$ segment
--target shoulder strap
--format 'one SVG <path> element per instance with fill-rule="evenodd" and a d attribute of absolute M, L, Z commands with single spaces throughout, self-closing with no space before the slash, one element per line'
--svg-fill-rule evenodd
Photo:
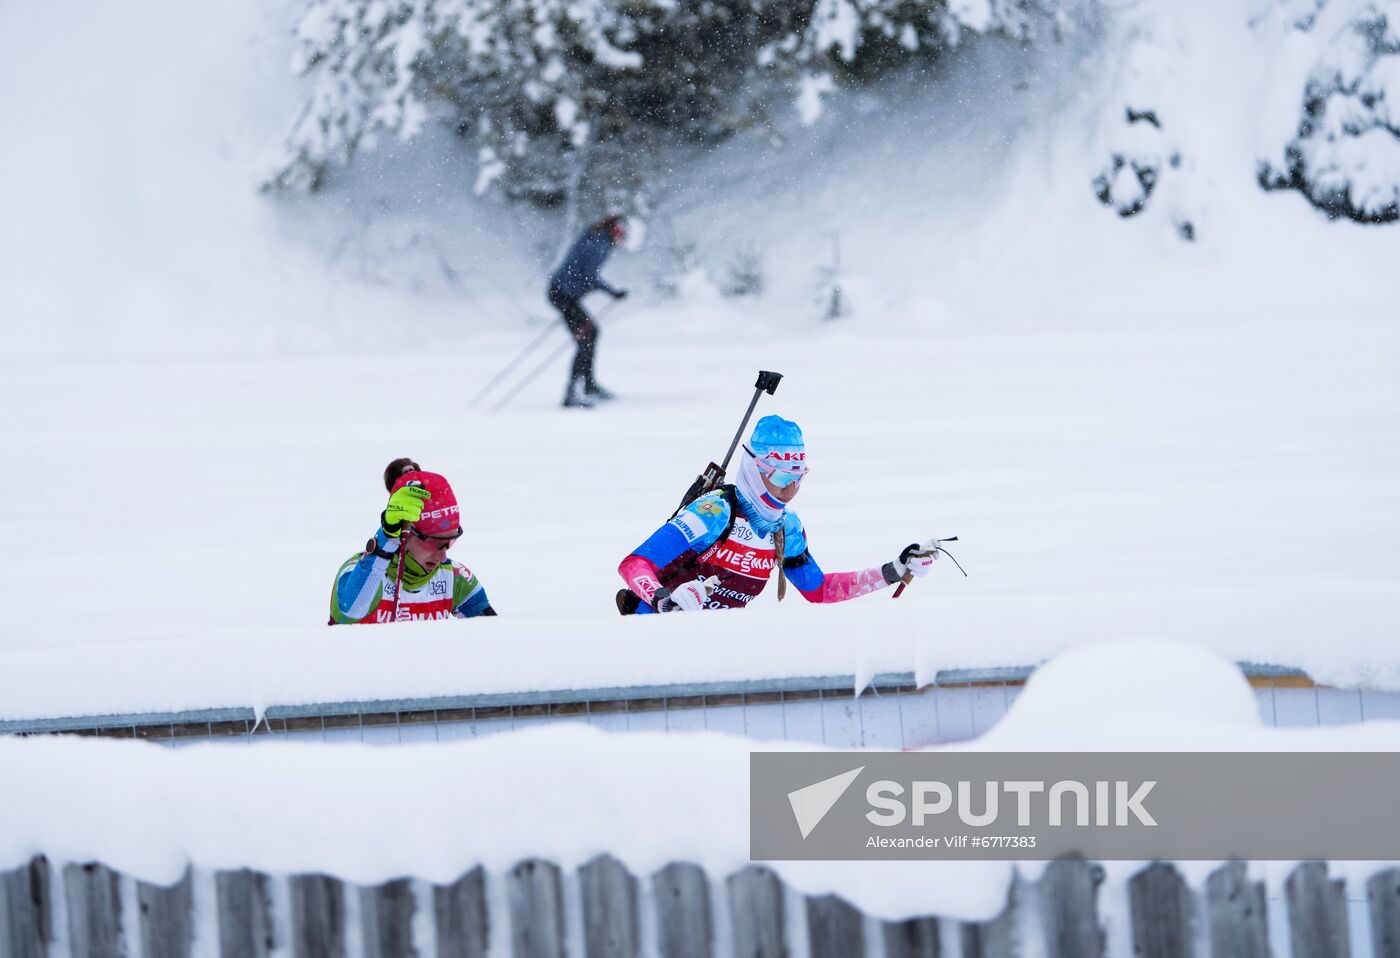
<path fill-rule="evenodd" d="M 728 538 L 732 531 L 740 511 L 740 506 L 736 487 L 732 484 L 725 484 L 718 487 L 725 497 L 730 509 L 730 515 L 726 525 L 716 541 L 721 542 Z"/>
<path fill-rule="evenodd" d="M 718 487 L 718 491 L 723 494 L 730 508 L 730 515 L 726 524 L 710 548 L 723 542 L 731 533 L 739 514 L 740 507 L 736 489 L 732 484 L 726 484 Z M 694 570 L 698 565 L 700 553 L 692 550 L 687 550 L 678 561 L 679 567 L 685 577 L 690 577 Z M 622 596 L 619 592 L 619 603 Z"/>

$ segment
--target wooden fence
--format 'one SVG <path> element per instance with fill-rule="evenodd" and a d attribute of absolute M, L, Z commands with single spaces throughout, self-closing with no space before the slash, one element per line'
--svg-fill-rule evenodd
<path fill-rule="evenodd" d="M 1010 958 L 1032 954 L 1055 958 L 1100 958 L 1122 954 L 1152 958 L 1261 958 L 1282 950 L 1270 941 L 1264 887 L 1247 879 L 1244 863 L 1224 863 L 1196 892 L 1170 863 L 1154 863 L 1128 881 L 1128 927 L 1106 936 L 1101 867 L 1075 859 L 1056 860 L 1037 882 L 1015 881 L 1002 915 L 988 922 L 956 922 L 929 915 L 892 922 L 871 918 L 836 896 L 804 896 L 785 886 L 773 871 L 753 865 L 718 881 L 691 863 L 670 863 L 644 881 L 605 855 L 568 874 L 545 860 L 526 860 L 499 877 L 474 868 L 452 884 L 434 885 L 405 878 L 366 888 L 317 874 L 277 878 L 252 871 L 190 872 L 170 888 L 140 883 L 93 862 L 54 868 L 42 857 L 0 875 L 0 957 L 71 956 L 174 958 L 199 954 L 254 958 L 280 953 L 302 958 L 405 958 L 487 958 L 488 953 L 516 958 L 626 958 L 651 953 L 664 958 Z M 1321 862 L 1299 864 L 1286 881 L 1286 928 L 1291 958 L 1400 957 L 1400 868 L 1379 872 L 1367 882 L 1370 945 L 1352 940 L 1345 889 Z"/>

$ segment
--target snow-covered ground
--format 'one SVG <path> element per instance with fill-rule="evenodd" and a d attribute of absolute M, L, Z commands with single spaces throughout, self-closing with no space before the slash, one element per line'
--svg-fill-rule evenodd
<path fill-rule="evenodd" d="M 302 91 L 288 74 L 290 10 L 271 2 L 147 0 L 138 11 L 90 0 L 56 6 L 21 0 L 0 5 L 0 74 L 6 147 L 0 151 L 0 523 L 10 540 L 0 559 L 0 718 L 581 686 L 1031 664 L 1088 641 L 1172 638 L 1210 651 L 1135 645 L 1083 653 L 1031 683 L 1002 724 L 972 749 L 1396 749 L 1395 724 L 1312 731 L 1259 729 L 1251 695 L 1228 659 L 1298 665 L 1323 682 L 1400 689 L 1394 634 L 1400 615 L 1400 330 L 1390 288 L 1400 232 L 1325 221 L 1295 194 L 1263 194 L 1255 182 L 1261 132 L 1293 94 L 1276 82 L 1302 55 L 1273 49 L 1240 4 L 1194 0 L 1126 5 L 1175 65 L 1146 79 L 1124 53 L 1124 23 L 1035 50 L 975 37 L 934 68 L 831 99 L 809 127 L 796 114 L 705 155 L 678 155 L 640 245 L 615 257 L 605 272 L 637 294 L 604 317 L 599 376 L 624 398 L 592 413 L 560 411 L 563 359 L 498 415 L 468 401 L 548 321 L 542 281 L 561 243 L 559 217 L 470 196 L 477 170 L 440 131 L 363 158 L 318 197 L 265 197 L 254 189 Z M 57 861 L 98 859 L 147 879 L 170 880 L 187 864 L 327 870 L 361 882 L 407 873 L 446 880 L 480 860 L 497 869 L 535 853 L 572 865 L 606 849 L 640 872 L 676 856 L 726 871 L 747 859 L 746 739 L 551 728 L 467 743 L 379 748 L 276 743 L 258 749 L 0 737 L 0 780 L 12 782 L 0 828 L 0 869 L 43 851 Z M 619 620 L 612 606 L 618 561 L 664 519 L 699 468 L 723 453 L 761 367 L 787 376 L 763 406 L 804 425 L 813 469 L 795 505 L 827 570 L 878 565 L 915 538 L 954 535 L 968 579 L 944 562 L 896 603 L 886 593 L 834 608 L 765 599 L 743 616 Z M 324 628 L 332 575 L 375 528 L 385 463 L 404 454 L 449 477 L 468 510 L 455 556 L 480 573 L 501 618 L 354 630 Z M 1004 900 L 1009 864 L 784 866 L 786 879 L 806 891 L 835 890 L 879 914 L 992 915 Z M 1124 221 L 1093 199 L 1128 76 L 1162 94 L 1163 129 L 1184 157 L 1141 216 Z M 744 249 L 762 256 L 764 296 L 726 300 L 711 281 Z M 849 317 L 823 323 L 818 280 L 837 234 Z M 676 244 L 694 243 L 697 267 L 672 300 L 655 292 Z M 412 787 L 426 797 L 411 816 L 383 813 Z M 1188 210 L 1199 240 L 1182 243 L 1172 218 Z M 477 788 L 493 774 L 512 777 L 516 790 Z M 580 792 L 545 787 L 566 772 Z"/>
<path fill-rule="evenodd" d="M 286 74 L 285 10 L 232 3 L 188 6 L 150 3 L 150 30 L 102 3 L 54 11 L 33 2 L 0 8 L 0 81 L 46 77 L 36 93 L 7 103 L 12 150 L 0 152 L 0 312 L 6 350 L 0 518 L 15 544 L 0 559 L 8 613 L 0 644 L 7 653 L 150 639 L 255 651 L 271 672 L 324 622 L 332 574 L 375 527 L 384 463 L 404 453 L 447 475 L 470 508 L 455 556 L 479 572 L 503 619 L 441 626 L 464 643 L 502 642 L 502 657 L 546 647 L 542 676 L 596 672 L 643 627 L 656 644 L 643 671 L 667 668 L 667 644 L 702 643 L 727 621 L 619 623 L 612 606 L 616 562 L 665 518 L 697 469 L 723 453 L 760 367 L 788 377 L 763 407 L 803 423 L 814 470 L 795 506 L 826 569 L 878 565 L 912 539 L 957 534 L 967 580 L 948 566 L 895 604 L 878 595 L 843 609 L 755 609 L 741 641 L 788 634 L 848 645 L 854 624 L 932 644 L 939 666 L 1021 663 L 1082 639 L 1144 633 L 1207 641 L 1230 655 L 1306 666 L 1341 679 L 1397 686 L 1390 641 L 1400 597 L 1398 330 L 1384 279 L 1400 246 L 1393 231 L 1325 221 L 1295 196 L 1259 192 L 1249 163 L 1251 103 L 1269 60 L 1234 5 L 1184 4 L 1171 22 L 1192 73 L 1176 95 L 1191 123 L 1193 190 L 1201 199 L 1200 242 L 1182 244 L 1162 214 L 1121 221 L 1091 196 L 1116 58 L 1088 35 L 1036 52 L 975 39 L 931 72 L 832 100 L 810 128 L 791 117 L 780 149 L 758 132 L 677 165 L 640 249 L 615 256 L 606 272 L 639 294 L 605 317 L 599 377 L 625 398 L 593 413 L 559 411 L 563 359 L 500 415 L 469 408 L 467 400 L 541 328 L 543 274 L 560 241 L 551 217 L 469 197 L 473 165 L 432 136 L 367 157 L 321 197 L 273 199 L 253 191 L 264 155 L 294 112 L 298 87 Z M 768 286 L 763 298 L 723 299 L 698 275 L 678 300 L 652 294 L 673 231 L 714 274 L 742 247 L 761 252 Z M 850 317 L 823 324 L 815 287 L 837 231 Z M 413 643 L 404 627 L 374 641 Z"/>

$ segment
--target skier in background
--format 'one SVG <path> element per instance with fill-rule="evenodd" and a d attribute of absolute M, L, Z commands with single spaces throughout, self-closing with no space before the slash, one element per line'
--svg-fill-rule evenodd
<path fill-rule="evenodd" d="M 408 457 L 391 461 L 383 476 L 390 497 L 374 536 L 367 542 L 365 550 L 346 561 L 337 574 L 331 598 L 329 625 L 496 615 L 481 584 L 472 571 L 446 557 L 447 551 L 462 534 L 459 505 L 445 477 L 424 471 Z M 395 592 L 401 582 L 403 594 L 401 602 Z"/>
<path fill-rule="evenodd" d="M 595 379 L 593 367 L 599 330 L 596 322 L 582 307 L 580 300 L 590 291 L 603 290 L 619 300 L 627 297 L 627 290 L 612 287 L 598 273 L 614 247 L 621 244 L 625 237 L 625 222 L 621 216 L 609 216 L 591 225 L 572 245 L 561 263 L 551 276 L 547 296 L 549 303 L 560 312 L 577 346 L 563 403 L 565 407 L 592 407 L 596 401 L 614 398 L 612 393 L 602 388 Z"/>
<path fill-rule="evenodd" d="M 689 503 L 623 560 L 618 571 L 629 588 L 618 595 L 619 610 L 626 614 L 743 607 L 764 590 L 776 562 L 781 561 L 785 574 L 809 602 L 842 602 L 901 582 L 905 575 L 926 576 L 934 560 L 936 542 L 909 545 L 894 559 L 879 566 L 858 571 L 825 573 L 811 554 L 802 521 L 788 508 L 808 470 L 803 436 L 797 423 L 769 414 L 755 425 L 734 485 L 726 485 Z"/>

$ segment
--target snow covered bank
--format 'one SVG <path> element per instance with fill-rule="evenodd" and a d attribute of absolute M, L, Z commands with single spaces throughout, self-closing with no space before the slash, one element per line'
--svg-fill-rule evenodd
<path fill-rule="evenodd" d="M 259 748 L 200 745 L 176 751 L 144 743 L 57 738 L 0 739 L 0 779 L 10 783 L 0 827 L 0 867 L 14 867 L 41 851 L 57 862 L 97 860 L 146 880 L 169 883 L 191 862 L 201 868 L 253 867 L 275 873 L 323 871 L 364 884 L 408 874 L 448 882 L 479 862 L 496 872 L 535 855 L 571 868 L 608 851 L 641 876 L 672 860 L 695 861 L 714 874 L 728 874 L 747 863 L 748 754 L 759 742 L 723 735 L 606 734 L 582 727 L 498 735 L 474 743 L 383 748 L 285 743 Z M 1020 750 L 1394 751 L 1400 748 L 1400 724 L 1388 722 L 1310 731 L 1266 729 L 1259 725 L 1250 690 L 1232 664 L 1196 648 L 1159 641 L 1081 648 L 1041 670 L 998 729 L 960 748 L 995 751 Z M 921 862 L 913 863 L 778 863 L 783 878 L 809 894 L 834 891 L 872 913 L 888 916 L 930 913 L 985 919 L 1000 909 L 1013 868 L 1007 862 Z M 1113 874 L 1125 877 L 1133 868 L 1122 862 Z"/>
<path fill-rule="evenodd" d="M 109 715 L 204 709 L 379 701 L 542 690 L 597 689 L 787 678 L 854 675 L 860 687 L 878 673 L 913 673 L 918 684 L 930 684 L 941 670 L 1037 664 L 1076 644 L 1132 636 L 1166 636 L 1189 641 L 1228 659 L 1304 668 L 1319 683 L 1400 690 L 1400 668 L 1379 646 L 1386 638 L 1372 624 L 1400 619 L 1400 589 L 1378 584 L 1330 587 L 1194 590 L 1109 595 L 1086 593 L 1006 598 L 928 595 L 921 601 L 875 599 L 845 607 L 761 608 L 725 619 L 722 630 L 704 616 L 552 623 L 538 620 L 455 621 L 329 630 L 324 627 L 238 629 L 155 642 L 118 643 L 0 654 L 0 720 Z"/>

